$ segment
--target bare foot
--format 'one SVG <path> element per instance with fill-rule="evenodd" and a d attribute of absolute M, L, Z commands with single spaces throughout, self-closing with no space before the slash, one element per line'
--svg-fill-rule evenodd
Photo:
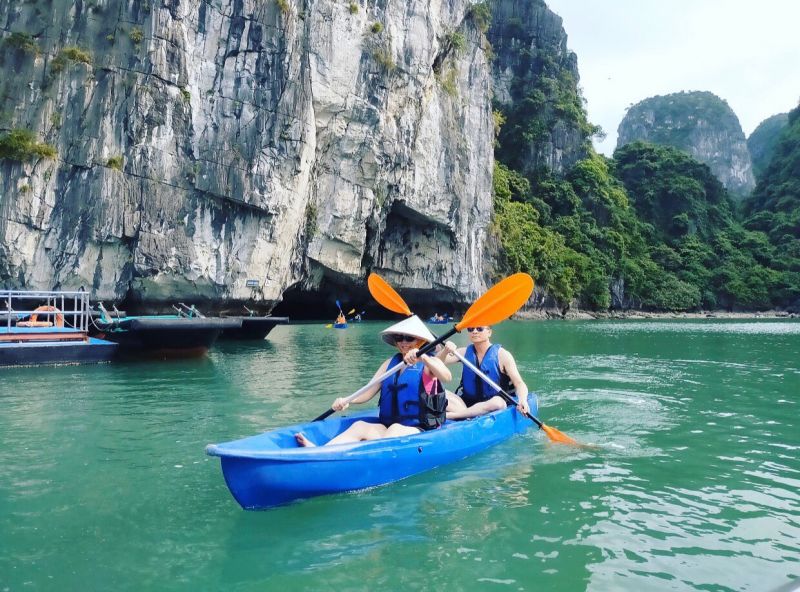
<path fill-rule="evenodd" d="M 314 447 L 317 445 L 312 442 L 301 432 L 294 434 L 294 436 L 297 442 L 300 447 Z"/>

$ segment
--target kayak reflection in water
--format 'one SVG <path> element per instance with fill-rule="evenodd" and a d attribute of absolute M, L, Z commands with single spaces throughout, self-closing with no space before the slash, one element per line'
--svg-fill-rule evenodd
<path fill-rule="evenodd" d="M 460 361 L 453 353 L 457 351 L 507 392 L 513 387 L 518 398 L 518 409 L 525 414 L 529 412 L 527 386 L 520 375 L 513 356 L 499 344 L 492 344 L 490 340 L 492 333 L 491 327 L 487 326 L 467 327 L 471 344 L 465 348 L 458 348 L 452 341 L 448 341 L 437 357 L 448 365 Z M 453 420 L 471 418 L 506 408 L 506 401 L 490 386 L 470 368 L 464 365 L 462 375 L 461 396 L 448 391 L 447 419 Z"/>
<path fill-rule="evenodd" d="M 380 392 L 378 423 L 358 420 L 346 430 L 324 444 L 331 445 L 409 435 L 440 427 L 444 423 L 447 403 L 447 397 L 442 383 L 451 380 L 452 375 L 442 360 L 427 355 L 417 356 L 418 348 L 436 339 L 417 316 L 412 316 L 382 331 L 382 340 L 398 349 L 398 353 L 383 362 L 374 377 L 382 375 L 389 369 L 404 362 L 408 366 L 389 377 L 351 402 L 364 404 Z M 331 406 L 336 412 L 345 409 L 350 405 L 344 398 L 337 398 Z M 300 446 L 316 446 L 302 433 L 296 433 L 295 438 Z"/>

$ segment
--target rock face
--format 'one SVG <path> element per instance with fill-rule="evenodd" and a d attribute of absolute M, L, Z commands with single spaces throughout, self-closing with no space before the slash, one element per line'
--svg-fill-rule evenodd
<path fill-rule="evenodd" d="M 370 270 L 378 271 L 397 287 L 425 290 L 428 297 L 471 300 L 484 289 L 484 242 L 490 220 L 494 129 L 491 105 L 491 77 L 484 38 L 466 0 L 364 3 L 333 0 L 155 0 L 143 2 L 41 0 L 0 3 L 0 138 L 10 130 L 27 129 L 58 150 L 56 159 L 0 160 L 0 286 L 38 289 L 87 287 L 97 297 L 152 305 L 181 299 L 206 302 L 257 301 L 269 309 L 289 287 L 322 291 L 332 283 L 361 283 Z"/>
<path fill-rule="evenodd" d="M 789 113 L 780 113 L 772 116 L 761 122 L 747 139 L 747 146 L 750 153 L 753 165 L 753 169 L 756 180 L 760 179 L 763 173 L 769 164 L 776 145 L 783 130 L 787 127 L 789 119 Z"/>
<path fill-rule="evenodd" d="M 619 126 L 617 147 L 639 140 L 678 148 L 687 152 L 697 160 L 708 165 L 712 172 L 734 196 L 742 197 L 750 193 L 755 186 L 750 156 L 738 118 L 725 101 L 710 92 L 682 92 L 673 94 L 648 98 L 630 108 Z"/>
<path fill-rule="evenodd" d="M 585 155 L 586 140 L 592 131 L 585 129 L 583 109 L 578 88 L 579 76 L 576 55 L 567 48 L 567 38 L 561 17 L 549 10 L 542 0 L 519 1 L 515 0 L 497 0 L 493 5 L 492 26 L 487 33 L 496 57 L 493 61 L 494 106 L 505 115 L 506 121 L 501 128 L 497 157 L 516 171 L 534 175 L 543 170 L 560 173 Z M 521 135 L 526 144 L 524 151 L 516 144 Z"/>

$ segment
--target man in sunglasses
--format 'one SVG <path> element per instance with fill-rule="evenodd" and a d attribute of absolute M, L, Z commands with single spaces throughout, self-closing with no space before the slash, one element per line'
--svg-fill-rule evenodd
<path fill-rule="evenodd" d="M 437 356 L 448 365 L 460 361 L 453 353 L 457 351 L 507 392 L 513 387 L 518 398 L 518 409 L 527 414 L 530 410 L 527 402 L 528 388 L 519 373 L 513 356 L 499 344 L 492 344 L 490 340 L 492 333 L 491 327 L 487 326 L 467 327 L 470 345 L 464 348 L 459 348 L 452 341 L 448 341 Z M 470 368 L 464 365 L 462 375 L 462 380 L 457 392 L 460 390 L 460 395 L 448 391 L 447 419 L 463 419 L 475 417 L 506 408 L 506 401 L 496 393 L 499 392 L 488 384 Z"/>

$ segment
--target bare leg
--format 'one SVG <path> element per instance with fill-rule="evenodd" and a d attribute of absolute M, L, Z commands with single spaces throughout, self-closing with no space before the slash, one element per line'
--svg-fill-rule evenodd
<path fill-rule="evenodd" d="M 346 430 L 329 441 L 325 445 L 331 445 L 378 439 L 385 437 L 387 428 L 381 424 L 361 421 L 356 421 Z"/>
<path fill-rule="evenodd" d="M 346 430 L 329 441 L 323 446 L 349 443 L 418 434 L 421 431 L 415 427 L 407 426 L 400 424 L 393 424 L 387 428 L 381 424 L 367 422 L 361 421 L 357 421 Z M 299 446 L 304 447 L 312 447 L 317 446 L 312 442 L 301 432 L 295 434 L 295 438 Z"/>
<path fill-rule="evenodd" d="M 450 391 L 446 391 L 447 403 L 447 412 L 460 412 L 466 410 L 467 406 L 461 397 Z"/>
<path fill-rule="evenodd" d="M 446 416 L 448 420 L 452 420 L 465 419 L 480 416 L 495 411 L 505 409 L 507 405 L 501 397 L 495 396 L 490 399 L 465 408 L 462 410 L 455 410 L 451 411 L 449 404 Z"/>
<path fill-rule="evenodd" d="M 386 431 L 385 438 L 396 437 L 407 435 L 419 434 L 420 432 L 419 428 L 414 427 L 410 426 L 406 426 L 401 424 L 395 423 L 388 427 Z"/>

